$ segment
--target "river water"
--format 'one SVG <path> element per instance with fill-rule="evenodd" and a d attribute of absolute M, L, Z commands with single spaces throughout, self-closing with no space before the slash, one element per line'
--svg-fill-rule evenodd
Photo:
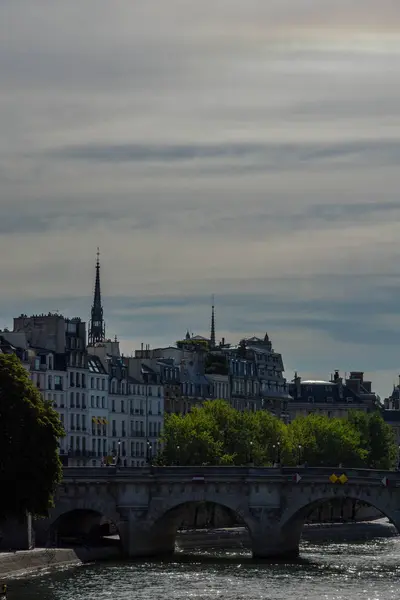
<path fill-rule="evenodd" d="M 177 553 L 170 561 L 151 561 L 108 563 L 81 566 L 73 569 L 38 575 L 25 579 L 9 581 L 9 600 L 214 600 L 219 598 L 225 600 L 321 600 L 400 600 L 400 537 L 358 543 L 304 543 L 301 549 L 301 560 L 288 563 L 268 563 L 252 560 L 248 551 L 207 551 L 199 553 Z"/>

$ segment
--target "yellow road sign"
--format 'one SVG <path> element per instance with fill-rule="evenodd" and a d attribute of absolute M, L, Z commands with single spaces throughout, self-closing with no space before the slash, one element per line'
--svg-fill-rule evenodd
<path fill-rule="evenodd" d="M 341 484 L 345 484 L 348 480 L 347 476 L 345 474 L 341 474 L 339 478 L 337 479 L 339 480 Z"/>
<path fill-rule="evenodd" d="M 333 473 L 329 478 L 332 483 L 336 483 L 338 481 L 338 477 Z"/>

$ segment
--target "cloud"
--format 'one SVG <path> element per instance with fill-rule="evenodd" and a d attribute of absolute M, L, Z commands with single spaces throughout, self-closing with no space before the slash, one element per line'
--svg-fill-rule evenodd
<path fill-rule="evenodd" d="M 90 161 L 98 163 L 140 163 L 144 162 L 157 163 L 167 163 L 209 160 L 225 160 L 237 161 L 240 165 L 232 164 L 233 170 L 242 164 L 244 160 L 249 159 L 248 169 L 258 168 L 263 171 L 270 169 L 275 171 L 300 168 L 306 164 L 311 168 L 321 162 L 330 162 L 330 167 L 351 168 L 360 164 L 369 164 L 396 165 L 400 159 L 400 140 L 379 141 L 369 141 L 338 144 L 304 143 L 300 144 L 264 144 L 233 142 L 208 145 L 204 144 L 149 145 L 135 144 L 124 144 L 116 145 L 98 144 L 55 148 L 46 153 L 50 158 Z M 332 161 L 342 161 L 335 165 Z"/>
<path fill-rule="evenodd" d="M 199 4 L 178 0 L 125 3 L 96 0 L 58 4 L 47 0 L 1 0 L 0 5 L 1 135 L 0 142 L 0 271 L 1 282 L 0 325 L 10 324 L 14 313 L 56 310 L 88 318 L 96 247 L 101 247 L 103 292 L 108 331 L 121 337 L 126 352 L 141 343 L 170 344 L 188 329 L 207 333 L 210 295 L 216 293 L 219 334 L 234 341 L 241 336 L 270 330 L 275 347 L 282 352 L 288 369 L 326 377 L 334 367 L 362 369 L 375 373 L 380 390 L 390 389 L 399 358 L 397 352 L 399 263 L 398 223 L 400 85 L 398 79 L 400 9 L 397 2 L 369 0 L 269 0 L 207 0 Z"/>

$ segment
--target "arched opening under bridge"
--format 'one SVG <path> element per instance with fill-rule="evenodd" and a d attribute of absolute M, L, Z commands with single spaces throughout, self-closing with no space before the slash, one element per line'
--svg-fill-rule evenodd
<path fill-rule="evenodd" d="M 280 543 L 285 555 L 294 556 L 299 555 L 303 543 L 358 541 L 380 537 L 391 537 L 400 533 L 400 523 L 391 508 L 389 509 L 375 501 L 344 494 L 340 496 L 330 496 L 322 497 L 306 502 L 299 507 L 285 511 L 280 524 Z M 354 520 L 346 518 L 341 519 L 340 515 L 346 515 L 348 511 L 353 511 Z M 320 515 L 320 521 L 314 521 L 316 515 Z"/>
<path fill-rule="evenodd" d="M 156 520 L 153 526 L 153 533 L 159 541 L 162 537 L 161 546 L 169 553 L 176 551 L 185 552 L 193 552 L 208 549 L 220 549 L 245 548 L 251 551 L 251 541 L 250 530 L 246 517 L 232 508 L 221 503 L 206 501 L 186 501 L 172 507 Z M 160 547 L 160 543 L 156 544 Z"/>
<path fill-rule="evenodd" d="M 58 516 L 51 525 L 49 532 L 51 545 L 69 547 L 96 547 L 115 546 L 120 548 L 120 536 L 117 525 L 110 519 L 97 510 L 87 509 L 73 509 Z"/>

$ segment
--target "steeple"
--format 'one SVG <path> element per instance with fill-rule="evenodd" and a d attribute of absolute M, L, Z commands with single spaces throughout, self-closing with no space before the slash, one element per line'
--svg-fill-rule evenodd
<path fill-rule="evenodd" d="M 103 309 L 101 301 L 100 276 L 100 263 L 99 256 L 100 258 L 99 248 L 97 248 L 97 253 L 95 281 L 94 295 L 93 304 L 91 310 L 91 317 L 89 331 L 89 345 L 93 345 L 99 342 L 103 342 L 105 338 L 105 326 L 103 318 Z"/>
<path fill-rule="evenodd" d="M 214 294 L 212 297 L 212 307 L 211 324 L 211 328 L 210 343 L 211 349 L 215 348 L 216 343 L 215 336 L 215 315 L 214 298 Z"/>

